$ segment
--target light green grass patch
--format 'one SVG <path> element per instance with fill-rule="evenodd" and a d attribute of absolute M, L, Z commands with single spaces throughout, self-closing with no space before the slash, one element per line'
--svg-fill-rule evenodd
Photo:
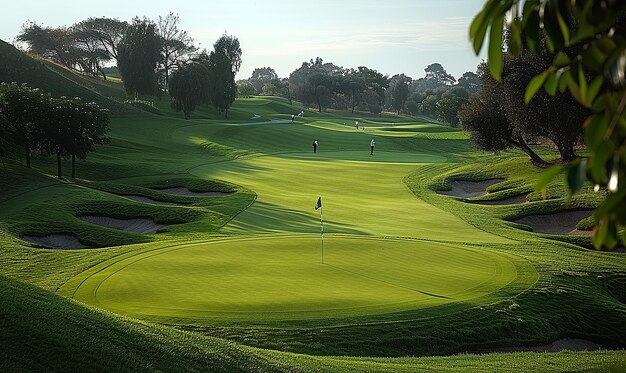
<path fill-rule="evenodd" d="M 519 265 L 527 272 L 530 264 L 490 250 L 427 241 L 349 237 L 326 237 L 324 263 L 321 263 L 320 238 L 296 236 L 221 240 L 198 244 L 167 247 L 112 261 L 101 269 L 78 277 L 84 277 L 74 290 L 70 285 L 62 291 L 77 299 L 117 313 L 160 321 L 200 324 L 209 321 L 212 325 L 236 321 L 249 323 L 271 321 L 321 319 L 324 324 L 332 323 L 332 319 L 422 309 L 462 301 L 467 307 L 479 304 L 476 300 L 517 280 Z"/>

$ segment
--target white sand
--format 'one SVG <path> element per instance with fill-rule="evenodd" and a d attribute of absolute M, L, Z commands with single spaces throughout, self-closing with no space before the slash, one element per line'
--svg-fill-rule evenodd
<path fill-rule="evenodd" d="M 122 196 L 132 200 L 144 203 L 148 203 L 161 205 L 174 206 L 185 206 L 189 204 L 189 203 L 170 202 L 164 201 L 155 200 L 144 196 L 138 195 L 124 195 Z"/>
<path fill-rule="evenodd" d="M 144 218 L 122 219 L 118 219 L 101 216 L 84 216 L 79 219 L 89 223 L 123 231 L 141 233 L 148 233 L 152 234 L 157 232 L 158 229 L 165 225 L 155 223 L 153 220 Z"/>
<path fill-rule="evenodd" d="M 491 179 L 480 181 L 455 181 L 451 182 L 451 190 L 447 191 L 436 191 L 440 194 L 463 198 L 469 198 L 482 196 L 487 194 L 486 189 L 490 186 L 501 182 L 506 179 L 499 178 L 497 179 Z"/>
<path fill-rule="evenodd" d="M 77 237 L 67 234 L 50 234 L 52 235 L 40 236 L 34 236 L 26 235 L 22 237 L 22 240 L 38 245 L 50 248 L 59 249 L 79 249 L 88 248 L 88 246 L 84 245 L 79 241 Z"/>
<path fill-rule="evenodd" d="M 161 192 L 175 195 L 190 196 L 202 197 L 228 195 L 233 193 L 231 192 L 210 191 L 208 192 L 194 192 L 186 188 L 182 187 L 174 187 L 176 188 L 156 189 Z"/>
<path fill-rule="evenodd" d="M 592 212 L 591 210 L 577 210 L 573 211 L 566 211 L 550 214 L 534 215 L 530 215 L 517 220 L 514 222 L 530 226 L 535 233 L 554 234 L 567 234 L 571 233 L 580 234 L 576 229 L 576 224 L 581 220 L 591 216 Z"/>

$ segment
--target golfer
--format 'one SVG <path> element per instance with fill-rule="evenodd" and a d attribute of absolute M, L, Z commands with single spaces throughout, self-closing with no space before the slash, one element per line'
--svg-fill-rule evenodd
<path fill-rule="evenodd" d="M 318 141 L 316 140 L 314 140 L 312 144 L 314 154 L 315 153 L 317 152 L 318 145 Z"/>
<path fill-rule="evenodd" d="M 370 155 L 373 155 L 375 144 L 375 140 L 372 138 L 370 142 Z"/>
<path fill-rule="evenodd" d="M 295 114 L 294 116 L 292 113 L 291 118 L 291 123 L 294 123 Z"/>
<path fill-rule="evenodd" d="M 359 123 L 357 119 L 356 124 L 356 129 L 358 132 L 359 128 Z"/>

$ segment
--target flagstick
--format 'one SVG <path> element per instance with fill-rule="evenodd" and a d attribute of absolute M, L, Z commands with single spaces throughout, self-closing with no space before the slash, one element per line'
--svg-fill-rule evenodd
<path fill-rule="evenodd" d="M 320 207 L 320 213 L 321 233 L 321 263 L 324 264 L 324 239 L 323 212 L 323 207 Z"/>

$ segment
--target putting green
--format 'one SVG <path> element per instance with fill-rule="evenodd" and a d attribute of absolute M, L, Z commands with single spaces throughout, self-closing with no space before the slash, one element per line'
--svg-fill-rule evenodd
<path fill-rule="evenodd" d="M 77 299 L 119 313 L 151 320 L 197 324 L 209 321 L 211 325 L 233 322 L 251 323 L 286 320 L 332 319 L 416 310 L 458 302 L 469 307 L 480 303 L 480 299 L 521 279 L 527 286 L 534 282 L 536 275 L 529 264 L 518 258 L 486 249 L 479 249 L 426 241 L 335 236 L 326 238 L 325 264 L 320 264 L 320 238 L 311 236 L 286 236 L 280 237 L 229 239 L 158 249 L 102 264 L 70 282 L 61 290 Z"/>

